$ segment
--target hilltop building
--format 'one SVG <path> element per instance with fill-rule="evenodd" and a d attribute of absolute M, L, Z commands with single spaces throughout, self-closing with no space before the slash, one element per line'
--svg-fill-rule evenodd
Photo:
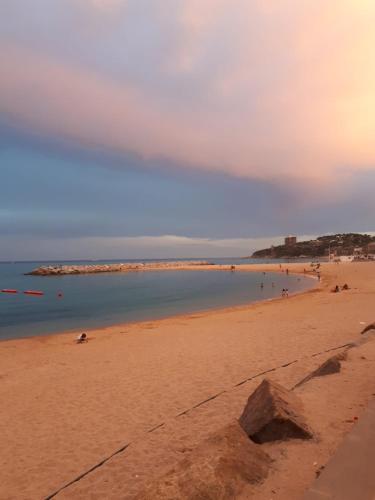
<path fill-rule="evenodd" d="M 290 235 L 286 237 L 285 236 L 284 242 L 285 246 L 294 246 L 297 242 L 297 237 L 295 236 Z"/>

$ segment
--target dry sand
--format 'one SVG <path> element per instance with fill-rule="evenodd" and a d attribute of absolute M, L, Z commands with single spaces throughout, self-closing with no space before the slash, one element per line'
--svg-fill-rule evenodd
<path fill-rule="evenodd" d="M 323 264 L 321 286 L 309 292 L 289 298 L 233 308 L 90 331 L 88 344 L 76 345 L 74 333 L 0 342 L 0 418 L 1 424 L 0 499 L 44 499 L 130 442 L 128 447 L 58 494 L 56 498 L 128 499 L 137 495 L 149 481 L 162 475 L 211 432 L 239 417 L 249 395 L 262 380 L 262 372 L 273 370 L 266 375 L 290 388 L 331 354 L 340 351 L 340 346 L 359 339 L 363 325 L 375 321 L 375 263 Z M 314 478 L 316 470 L 326 462 L 375 392 L 375 341 L 351 349 L 341 373 L 312 381 L 295 390 L 304 402 L 307 420 L 318 436 L 313 442 L 290 442 L 266 446 L 267 450 L 276 461 L 267 481 L 244 492 L 243 498 L 294 500 L 299 498 Z M 336 294 L 330 293 L 331 286 L 347 282 L 352 289 Z M 279 270 L 275 265 L 244 266 L 253 270 Z M 301 272 L 306 265 L 289 264 L 290 272 Z M 370 340 L 375 335 L 370 332 L 365 336 Z"/>

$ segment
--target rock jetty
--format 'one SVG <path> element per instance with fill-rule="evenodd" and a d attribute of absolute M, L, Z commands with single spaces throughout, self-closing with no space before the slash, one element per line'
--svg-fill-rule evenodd
<path fill-rule="evenodd" d="M 174 262 L 167 262 L 127 263 L 105 264 L 79 265 L 63 265 L 45 266 L 39 267 L 26 274 L 28 275 L 47 276 L 100 273 L 113 272 L 126 272 L 160 270 L 167 270 L 184 269 L 188 267 L 192 267 L 209 265 L 210 263 L 206 261 L 178 261 Z"/>

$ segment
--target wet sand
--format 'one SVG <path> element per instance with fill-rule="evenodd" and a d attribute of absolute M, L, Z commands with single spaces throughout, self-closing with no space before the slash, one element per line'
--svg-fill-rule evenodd
<path fill-rule="evenodd" d="M 264 377 L 261 373 L 270 370 L 267 375 L 290 388 L 329 355 L 328 351 L 361 338 L 359 334 L 364 325 L 375 321 L 375 263 L 352 263 L 348 264 L 323 264 L 321 287 L 293 297 L 226 309 L 89 331 L 89 343 L 76 345 L 74 333 L 0 342 L 0 420 L 2 424 L 0 499 L 45 498 L 129 443 L 127 448 L 58 494 L 56 498 L 132 498 L 141 491 L 146 482 L 168 470 L 192 447 L 214 430 L 239 417 L 248 396 Z M 243 498 L 271 498 L 276 487 L 279 498 L 297 499 L 315 477 L 315 470 L 328 459 L 372 396 L 375 379 L 375 343 L 370 342 L 352 350 L 341 374 L 310 382 L 298 390 L 307 411 L 307 418 L 319 436 L 319 441 L 310 443 L 289 443 L 269 450 L 276 460 L 277 467 L 264 484 L 244 494 Z M 279 271 L 279 265 L 244 265 L 254 271 Z M 334 285 L 348 283 L 351 289 L 337 294 L 329 292 Z M 289 272 L 302 272 L 306 264 L 288 264 Z"/>

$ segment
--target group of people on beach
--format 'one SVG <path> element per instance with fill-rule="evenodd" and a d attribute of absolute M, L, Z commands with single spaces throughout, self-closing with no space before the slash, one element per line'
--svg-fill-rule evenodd
<path fill-rule="evenodd" d="M 282 291 L 282 297 L 289 297 L 289 290 L 287 288 L 283 288 Z"/>
<path fill-rule="evenodd" d="M 342 290 L 349 290 L 349 287 L 347 283 L 346 283 L 341 287 L 338 285 L 335 286 L 332 290 L 333 293 L 337 293 L 341 291 Z"/>

